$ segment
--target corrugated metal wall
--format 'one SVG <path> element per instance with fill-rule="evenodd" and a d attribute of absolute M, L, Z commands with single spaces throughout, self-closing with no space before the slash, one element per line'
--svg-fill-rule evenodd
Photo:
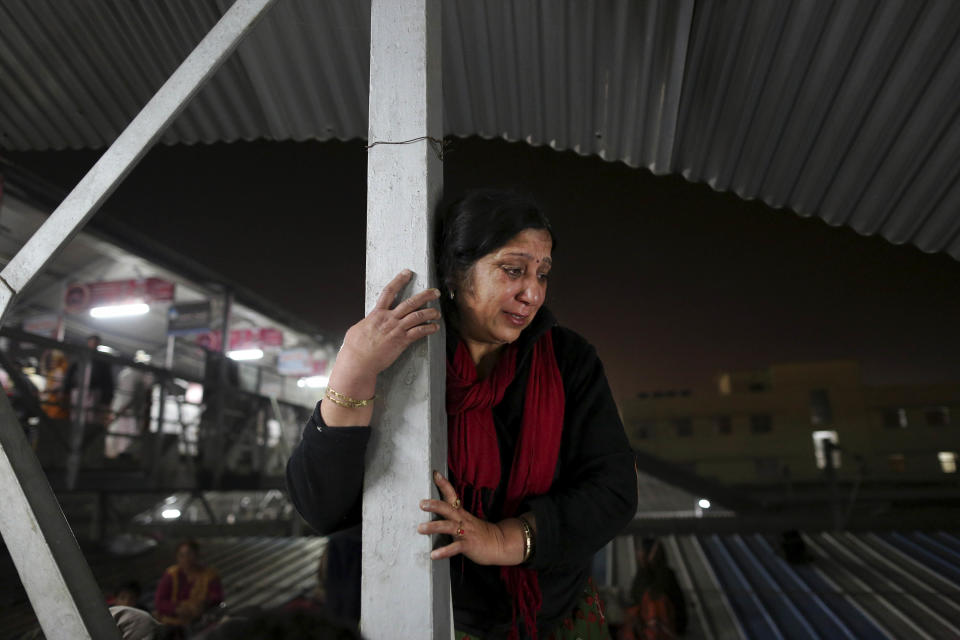
<path fill-rule="evenodd" d="M 679 173 L 691 180 L 868 233 L 960 258 L 960 5 L 946 0 L 796 0 L 791 2 L 695 0 L 458 0 L 443 3 L 445 128 L 449 135 L 497 137 L 573 150 L 661 173 Z M 0 0 L 0 147 L 14 150 L 104 147 L 110 143 L 230 3 L 225 0 Z M 281 0 L 171 128 L 163 140 L 170 144 L 258 139 L 292 140 L 366 137 L 370 3 L 352 0 Z"/>

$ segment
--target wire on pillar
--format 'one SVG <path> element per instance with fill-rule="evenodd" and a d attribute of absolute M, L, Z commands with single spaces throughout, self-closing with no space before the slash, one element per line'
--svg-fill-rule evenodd
<path fill-rule="evenodd" d="M 376 141 L 364 147 L 368 150 L 375 146 L 382 144 L 399 145 L 409 144 L 423 140 L 427 141 L 441 162 L 444 160 L 444 156 L 450 145 L 450 140 L 447 138 L 440 140 L 431 136 L 422 136 L 404 141 Z"/>

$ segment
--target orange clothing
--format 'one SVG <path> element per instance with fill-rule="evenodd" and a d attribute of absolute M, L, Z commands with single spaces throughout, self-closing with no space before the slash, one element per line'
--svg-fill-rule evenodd
<path fill-rule="evenodd" d="M 64 391 L 64 385 L 68 364 L 66 358 L 62 355 L 51 355 L 46 375 L 45 391 L 42 395 L 42 407 L 45 414 L 51 419 L 68 420 L 70 415 L 67 396 Z"/>
<path fill-rule="evenodd" d="M 676 622 L 676 615 L 673 605 L 665 595 L 653 596 L 648 589 L 643 595 L 641 603 L 627 609 L 625 619 L 619 635 L 619 640 L 672 640 L 678 637 Z"/>
<path fill-rule="evenodd" d="M 176 564 L 166 570 L 157 588 L 155 596 L 155 608 L 158 619 L 165 624 L 186 624 L 192 621 L 182 619 L 177 612 L 177 608 L 184 603 L 190 603 L 199 614 L 223 601 L 223 591 L 219 575 L 215 569 L 208 567 L 203 567 L 191 578 Z"/>

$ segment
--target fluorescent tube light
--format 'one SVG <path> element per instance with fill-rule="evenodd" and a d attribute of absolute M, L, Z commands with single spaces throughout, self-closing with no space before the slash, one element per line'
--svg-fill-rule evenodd
<path fill-rule="evenodd" d="M 90 308 L 90 315 L 95 318 L 111 318 L 133 316 L 146 314 L 149 310 L 149 305 L 142 303 L 134 303 L 132 304 L 110 305 L 106 306 L 96 307 Z"/>
<path fill-rule="evenodd" d="M 250 349 L 235 350 L 227 353 L 227 357 L 236 361 L 257 360 L 263 358 L 263 350 L 256 348 Z"/>
<path fill-rule="evenodd" d="M 329 381 L 329 376 L 312 376 L 310 377 L 300 378 L 297 383 L 297 386 L 301 388 L 305 387 L 310 388 L 321 388 L 326 387 Z"/>

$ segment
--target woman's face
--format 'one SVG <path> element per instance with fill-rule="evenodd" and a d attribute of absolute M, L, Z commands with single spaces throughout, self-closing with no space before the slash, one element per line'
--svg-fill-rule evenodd
<path fill-rule="evenodd" d="M 176 557 L 178 566 L 183 570 L 191 570 L 197 566 L 197 555 L 193 548 L 185 544 L 178 547 Z"/>
<path fill-rule="evenodd" d="M 465 285 L 457 293 L 456 300 L 460 318 L 460 332 L 476 361 L 484 354 L 515 341 L 523 330 L 529 325 L 544 302 L 547 288 L 547 277 L 552 265 L 551 253 L 552 241 L 549 232 L 541 229 L 527 229 L 514 236 L 506 245 L 478 260 L 467 273 Z"/>

